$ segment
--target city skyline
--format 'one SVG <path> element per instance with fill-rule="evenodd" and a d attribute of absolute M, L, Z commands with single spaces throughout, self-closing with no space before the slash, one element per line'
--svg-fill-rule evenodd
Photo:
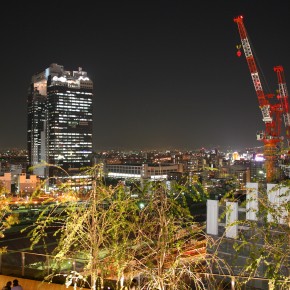
<path fill-rule="evenodd" d="M 244 14 L 247 29 L 259 61 L 272 92 L 277 88 L 277 82 L 273 67 L 277 65 L 284 65 L 286 80 L 290 84 L 290 47 L 287 40 L 290 11 L 287 1 L 269 1 L 265 4 L 258 1 L 218 1 L 198 3 L 191 1 L 162 1 L 99 1 L 94 8 L 87 6 L 74 6 L 65 2 L 39 10 L 33 3 L 19 3 L 15 8 L 10 4 L 4 7 L 4 13 L 11 15 L 8 19 L 1 19 L 3 30 L 2 40 L 4 44 L 1 74 L 2 84 L 1 94 L 2 108 L 0 116 L 1 130 L 0 148 L 26 148 L 27 116 L 26 106 L 27 92 L 33 74 L 54 63 L 64 65 L 69 71 L 82 66 L 94 83 L 94 102 L 93 126 L 94 150 L 111 149 L 156 149 L 169 148 L 192 149 L 203 147 L 224 147 L 229 146 L 236 149 L 263 145 L 256 138 L 256 132 L 264 129 L 260 110 L 244 55 L 236 57 L 236 45 L 240 43 L 237 27 L 232 18 Z"/>

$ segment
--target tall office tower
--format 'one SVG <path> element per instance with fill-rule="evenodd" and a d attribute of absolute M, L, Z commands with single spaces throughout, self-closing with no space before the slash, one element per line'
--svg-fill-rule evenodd
<path fill-rule="evenodd" d="M 46 125 L 47 117 L 47 109 L 46 86 L 46 79 L 44 73 L 40 73 L 33 76 L 31 84 L 28 90 L 27 107 L 27 145 L 29 160 L 29 164 L 33 169 L 33 173 L 39 176 L 43 177 L 47 177 L 46 166 L 38 166 L 42 162 L 48 162 L 47 150 L 47 129 Z"/>
<path fill-rule="evenodd" d="M 92 118 L 93 82 L 88 78 L 87 73 L 80 68 L 76 71 L 66 71 L 62 65 L 52 64 L 45 71 L 32 77 L 32 82 L 28 99 L 28 147 L 31 166 L 38 163 L 43 160 L 52 165 L 56 165 L 67 171 L 69 174 L 79 172 L 80 168 L 91 165 L 92 145 Z M 56 167 L 50 167 L 49 176 L 58 175 L 61 171 L 55 171 Z M 45 176 L 45 167 L 43 171 Z M 30 141 L 35 138 L 34 142 Z"/>

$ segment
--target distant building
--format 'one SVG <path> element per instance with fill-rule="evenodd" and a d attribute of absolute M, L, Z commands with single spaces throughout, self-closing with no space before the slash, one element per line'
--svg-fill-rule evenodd
<path fill-rule="evenodd" d="M 144 179 L 167 179 L 172 173 L 183 172 L 183 164 L 170 164 L 166 165 L 162 164 L 158 165 L 152 165 L 144 164 L 140 165 L 120 164 L 105 164 L 104 171 L 107 177 L 117 178 Z"/>
<path fill-rule="evenodd" d="M 29 90 L 27 102 L 27 145 L 29 161 L 29 166 L 36 166 L 42 161 L 48 162 L 47 149 L 47 145 L 48 139 L 46 138 L 47 134 L 46 129 L 47 131 L 46 123 L 47 125 L 47 106 L 46 79 L 44 75 L 39 74 L 32 77 L 32 81 L 31 86 Z M 33 172 L 41 176 L 45 176 L 45 167 L 37 168 L 33 169 Z M 40 86 L 39 81 L 43 84 Z"/>
<path fill-rule="evenodd" d="M 5 173 L 2 175 L 0 175 L 0 187 L 1 187 L 3 192 L 6 193 L 10 193 L 11 191 L 12 177 L 11 173 Z"/>
<path fill-rule="evenodd" d="M 8 151 L 4 153 L 0 153 L 0 172 L 11 172 L 17 170 L 21 173 L 21 172 L 25 172 L 28 164 L 28 157 L 26 152 L 22 152 L 21 150 L 18 152 L 13 152 L 9 150 Z"/>
<path fill-rule="evenodd" d="M 23 173 L 17 176 L 17 185 L 18 193 L 21 195 L 32 194 L 36 189 L 38 184 L 38 180 L 36 175 L 28 175 L 24 173 Z"/>
<path fill-rule="evenodd" d="M 265 169 L 264 160 L 251 160 L 250 167 L 250 178 L 251 182 L 262 182 L 266 180 L 266 173 Z"/>
<path fill-rule="evenodd" d="M 220 168 L 219 169 L 219 178 L 230 178 L 235 177 L 237 182 L 240 184 L 244 184 L 244 185 L 248 182 L 250 182 L 250 161 L 243 161 L 239 162 L 236 162 L 232 165 L 223 166 Z"/>
<path fill-rule="evenodd" d="M 66 71 L 63 66 L 53 63 L 45 70 L 32 76 L 32 79 L 28 94 L 27 104 L 28 108 L 28 121 L 27 140 L 29 160 L 29 165 L 33 167 L 33 173 L 43 177 L 58 175 L 61 173 L 51 166 L 49 172 L 47 167 L 40 165 L 44 162 L 58 166 L 67 171 L 75 173 L 80 171 L 80 167 L 91 166 L 92 148 L 92 121 L 93 83 L 87 75 L 87 73 L 80 68 L 76 71 Z"/>
<path fill-rule="evenodd" d="M 10 172 L 8 174 L 8 172 L 1 175 L 0 176 L 0 182 L 4 189 L 4 192 L 10 194 L 10 193 L 22 195 L 27 194 L 29 195 L 33 193 L 36 189 L 38 185 L 39 181 L 36 175 L 27 175 L 26 173 L 22 173 L 14 175 Z M 15 193 L 12 189 L 13 185 L 15 188 Z"/>

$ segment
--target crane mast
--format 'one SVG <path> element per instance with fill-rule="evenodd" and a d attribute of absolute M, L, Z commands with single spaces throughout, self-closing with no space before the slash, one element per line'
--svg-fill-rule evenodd
<path fill-rule="evenodd" d="M 258 134 L 256 138 L 264 143 L 264 153 L 266 174 L 266 178 L 267 182 L 271 182 L 275 180 L 276 176 L 275 167 L 277 159 L 277 145 L 281 140 L 280 134 L 281 122 L 281 115 L 283 111 L 283 108 L 281 104 L 271 104 L 269 100 L 274 96 L 266 93 L 265 95 L 263 88 L 258 69 L 250 44 L 248 36 L 243 20 L 243 16 L 239 16 L 233 19 L 235 23 L 237 23 L 238 28 L 242 45 L 249 69 L 254 87 L 258 98 L 259 106 L 261 110 L 262 114 L 262 119 L 265 124 L 265 131 Z"/>
<path fill-rule="evenodd" d="M 280 65 L 274 67 L 274 71 L 277 73 L 278 85 L 278 95 L 277 97 L 279 101 L 280 99 L 282 110 L 283 108 L 283 115 L 284 123 L 286 131 L 286 137 L 289 144 L 290 134 L 290 118 L 289 109 L 288 96 L 288 92 L 283 67 Z"/>

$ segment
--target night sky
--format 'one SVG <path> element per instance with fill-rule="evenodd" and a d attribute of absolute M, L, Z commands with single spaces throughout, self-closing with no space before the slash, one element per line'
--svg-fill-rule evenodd
<path fill-rule="evenodd" d="M 27 91 L 32 75 L 45 69 L 52 63 L 63 65 L 66 70 L 77 70 L 80 66 L 94 82 L 94 150 L 118 149 L 123 150 L 168 149 L 193 150 L 201 147 L 242 149 L 246 147 L 261 146 L 260 142 L 256 141 L 256 131 L 264 129 L 261 112 L 244 55 L 236 57 L 236 45 L 240 43 L 239 33 L 233 18 L 239 15 L 244 15 L 244 22 L 259 63 L 272 91 L 277 90 L 277 82 L 273 67 L 280 64 L 284 67 L 286 78 L 290 87 L 290 5 L 288 0 L 273 0 L 184 1 L 178 0 L 148 1 L 99 1 L 90 2 L 56 1 L 37 4 L 31 1 L 10 2 L 1 8 L 1 108 L 0 121 L 1 135 L 0 148 L 26 148 L 26 105 Z"/>

